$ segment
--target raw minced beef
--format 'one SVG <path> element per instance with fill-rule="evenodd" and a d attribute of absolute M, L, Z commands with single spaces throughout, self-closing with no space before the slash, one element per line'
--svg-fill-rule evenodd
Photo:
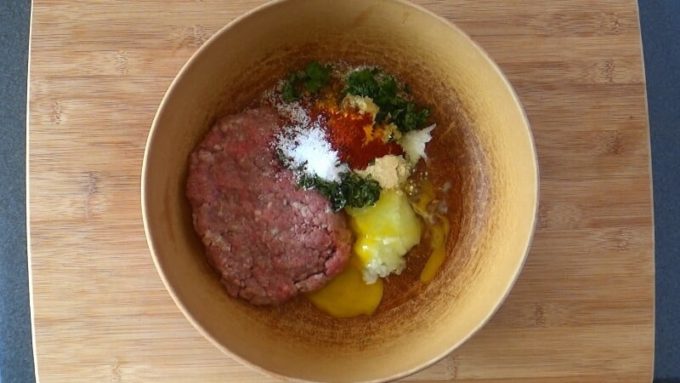
<path fill-rule="evenodd" d="M 186 190 L 193 212 L 193 224 L 205 247 L 209 261 L 221 276 L 221 280 L 230 295 L 261 305 L 282 303 L 300 293 L 318 289 L 344 269 L 351 253 L 352 236 L 343 214 L 333 213 L 328 200 L 316 191 L 298 189 L 293 173 L 280 165 L 270 144 L 279 130 L 279 117 L 274 109 L 263 107 L 224 117 L 218 121 L 191 154 Z"/>

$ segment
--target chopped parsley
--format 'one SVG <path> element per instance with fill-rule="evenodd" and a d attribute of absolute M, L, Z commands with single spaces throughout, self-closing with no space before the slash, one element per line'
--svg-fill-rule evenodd
<path fill-rule="evenodd" d="M 378 182 L 369 177 L 364 178 L 352 172 L 348 172 L 343 174 L 340 182 L 335 182 L 324 180 L 318 176 L 302 175 L 299 181 L 299 185 L 306 189 L 316 189 L 329 200 L 334 211 L 338 211 L 346 207 L 352 207 L 359 208 L 374 205 L 380 196 L 381 188 Z"/>
<path fill-rule="evenodd" d="M 295 73 L 290 75 L 284 83 L 281 91 L 283 100 L 288 103 L 295 101 L 299 98 L 298 90 L 297 92 L 295 85 L 297 81 L 297 73 Z"/>
<path fill-rule="evenodd" d="M 372 205 L 379 199 L 381 188 L 378 182 L 370 177 L 362 177 L 352 172 L 350 172 L 343 175 L 342 180 L 341 187 L 347 199 L 347 205 L 351 207 L 359 208 Z"/>
<path fill-rule="evenodd" d="M 399 85 L 393 77 L 377 69 L 362 69 L 351 73 L 347 79 L 346 93 L 361 96 L 370 97 L 380 109 L 376 117 L 377 122 L 394 123 L 402 133 L 417 129 L 424 127 L 429 116 L 430 111 L 426 108 L 420 108 L 414 103 L 408 100 L 404 97 L 409 91 L 408 87 Z"/>
<path fill-rule="evenodd" d="M 317 93 L 330 81 L 331 66 L 323 65 L 315 61 L 311 61 L 304 70 L 292 73 L 288 77 L 284 83 L 281 90 L 282 99 L 288 103 L 298 100 L 301 96 L 303 91 L 313 94 Z"/>

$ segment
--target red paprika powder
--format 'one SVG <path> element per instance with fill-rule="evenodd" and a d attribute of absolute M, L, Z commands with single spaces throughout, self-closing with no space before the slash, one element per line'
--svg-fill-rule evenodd
<path fill-rule="evenodd" d="M 401 146 L 394 142 L 385 142 L 383 138 L 383 132 L 373 126 L 373 118 L 371 114 L 357 111 L 327 110 L 318 110 L 317 114 L 325 122 L 328 129 L 329 140 L 334 149 L 338 151 L 341 160 L 349 165 L 352 169 L 359 170 L 364 169 L 374 160 L 388 154 L 399 155 L 404 153 Z"/>

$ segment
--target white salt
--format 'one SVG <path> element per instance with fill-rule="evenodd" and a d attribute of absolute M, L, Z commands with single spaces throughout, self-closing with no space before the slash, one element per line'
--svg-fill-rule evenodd
<path fill-rule="evenodd" d="M 301 170 L 306 174 L 312 176 L 317 176 L 327 181 L 335 182 L 339 182 L 341 174 L 349 171 L 348 166 L 340 161 L 339 156 L 337 151 L 333 150 L 327 138 L 324 130 L 316 122 L 308 126 L 302 125 L 295 125 L 284 128 L 283 132 L 277 135 L 275 144 L 277 149 L 281 152 L 288 162 L 288 167 Z"/>

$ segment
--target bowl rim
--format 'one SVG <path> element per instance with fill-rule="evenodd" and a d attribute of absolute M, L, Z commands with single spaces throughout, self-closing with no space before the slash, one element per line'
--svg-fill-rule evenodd
<path fill-rule="evenodd" d="M 141 204 L 143 225 L 147 244 L 156 270 L 172 299 L 185 317 L 200 334 L 223 353 L 245 366 L 266 375 L 287 381 L 310 383 L 320 382 L 279 374 L 253 363 L 224 346 L 213 337 L 192 314 L 178 296 L 173 286 L 166 276 L 158 256 L 148 217 L 147 186 L 150 149 L 157 132 L 160 116 L 165 112 L 170 96 L 197 59 L 217 39 L 244 20 L 266 10 L 288 2 L 293 2 L 302 0 L 271 0 L 247 11 L 227 23 L 212 34 L 187 60 L 175 76 L 163 95 L 152 121 L 145 145 L 141 173 Z M 526 128 L 530 146 L 535 184 L 533 211 L 531 217 L 531 226 L 528 234 L 524 241 L 524 252 L 511 277 L 504 288 L 503 292 L 497 299 L 493 307 L 477 325 L 457 342 L 444 349 L 431 359 L 417 366 L 386 377 L 360 381 L 360 383 L 377 383 L 401 379 L 431 366 L 441 360 L 463 344 L 485 326 L 505 302 L 525 266 L 536 231 L 540 193 L 540 174 L 536 146 L 529 121 L 518 95 L 505 75 L 488 53 L 466 33 L 451 21 L 420 5 L 406 0 L 382 0 L 400 4 L 421 13 L 444 25 L 448 29 L 456 33 L 477 50 L 501 80 L 521 115 L 523 123 Z"/>

